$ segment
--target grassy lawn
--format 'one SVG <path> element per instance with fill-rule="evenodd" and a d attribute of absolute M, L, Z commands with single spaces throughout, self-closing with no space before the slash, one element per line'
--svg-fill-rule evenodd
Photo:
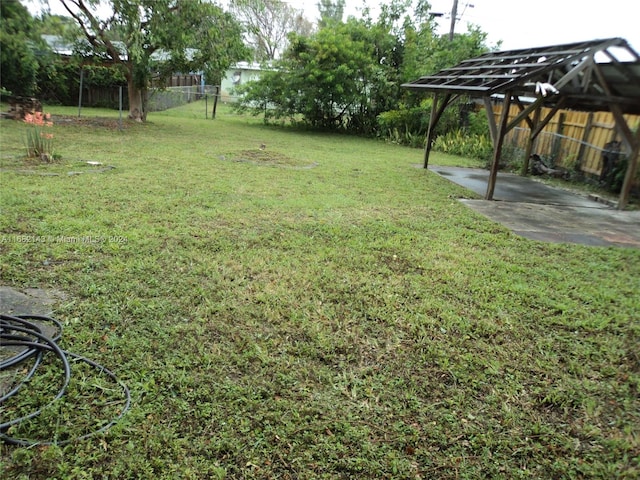
<path fill-rule="evenodd" d="M 640 254 L 639 250 L 548 244 L 523 239 L 461 205 L 456 198 L 473 195 L 421 168 L 422 152 L 372 140 L 267 127 L 257 119 L 232 115 L 222 108 L 216 120 L 205 120 L 202 103 L 150 115 L 148 124 L 117 127 L 117 112 L 85 110 L 82 124 L 57 117 L 51 131 L 61 160 L 54 165 L 33 165 L 22 161 L 25 124 L 2 120 L 0 179 L 0 285 L 55 288 L 68 294 L 53 315 L 65 325 L 60 346 L 110 368 L 131 389 L 132 407 L 109 433 L 66 445 L 29 448 L 1 445 L 1 477 L 14 479 L 77 478 L 273 479 L 352 478 L 474 479 L 483 478 L 638 478 L 640 474 L 640 301 Z M 45 440 L 73 438 L 109 421 L 122 406 L 116 386 L 100 386 L 96 373 L 79 367 L 67 396 L 35 419 L 10 430 L 12 436 Z M 31 384 L 27 400 L 6 402 L 0 409 L 0 419 L 21 415 L 45 390 L 58 391 L 54 362 Z M 433 153 L 431 163 L 469 165 L 473 162 Z M 78 110 L 51 108 L 54 114 L 76 115 Z"/>

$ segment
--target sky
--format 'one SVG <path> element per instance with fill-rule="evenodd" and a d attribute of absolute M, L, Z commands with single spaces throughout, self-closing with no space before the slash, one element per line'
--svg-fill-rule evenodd
<path fill-rule="evenodd" d="M 490 45 L 495 45 L 498 41 L 502 41 L 501 50 L 508 50 L 552 45 L 615 37 L 625 38 L 637 52 L 640 52 L 640 0 L 607 0 L 603 2 L 584 0 L 474 0 L 468 1 L 458 0 L 458 19 L 454 30 L 460 32 L 466 31 L 468 22 L 480 26 L 481 30 L 487 33 Z M 447 34 L 450 29 L 453 0 L 431 0 L 432 11 L 446 15 L 437 19 L 440 33 Z M 317 0 L 286 0 L 291 5 L 303 9 L 309 17 L 317 18 Z M 346 0 L 347 13 L 358 16 L 358 9 L 362 7 L 364 0 Z M 385 0 L 367 0 L 373 11 L 377 11 L 377 5 Z"/>
<path fill-rule="evenodd" d="M 506 50 L 559 44 L 616 37 L 625 38 L 636 51 L 640 52 L 640 0 L 607 0 L 603 2 L 584 0 L 471 0 L 456 28 L 465 31 L 467 23 L 478 24 L 483 31 L 488 33 L 489 41 L 493 44 L 502 39 L 502 50 Z M 431 0 L 433 11 L 451 12 L 452 0 Z M 459 1 L 458 10 L 464 9 L 467 2 Z M 444 21 L 440 20 L 439 24 L 446 23 L 446 31 L 448 31 L 450 20 Z"/>
<path fill-rule="evenodd" d="M 457 33 L 466 31 L 468 23 L 477 25 L 488 34 L 489 45 L 493 46 L 502 41 L 500 50 L 508 50 L 551 45 L 615 37 L 625 38 L 636 51 L 640 53 L 640 0 L 607 0 L 603 2 L 584 0 L 471 0 L 470 2 L 458 0 L 458 19 L 455 26 Z M 445 14 L 437 20 L 440 33 L 447 34 L 450 29 L 453 0 L 431 0 L 432 11 Z M 386 0 L 346 0 L 346 14 L 359 17 L 364 3 L 369 5 L 374 16 L 379 10 L 378 5 Z M 318 18 L 317 0 L 284 0 L 293 7 L 303 10 L 307 18 L 314 21 Z M 64 13 L 60 6 L 59 0 L 49 0 L 52 13 Z M 31 12 L 38 13 L 37 0 L 29 0 Z"/>

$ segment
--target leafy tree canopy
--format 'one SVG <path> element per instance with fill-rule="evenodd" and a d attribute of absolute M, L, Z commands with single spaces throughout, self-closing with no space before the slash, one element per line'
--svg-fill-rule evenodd
<path fill-rule="evenodd" d="M 304 36 L 311 33 L 313 29 L 312 24 L 304 18 L 302 10 L 298 10 L 281 0 L 230 0 L 231 12 L 245 25 L 247 32 L 247 39 L 254 51 L 254 58 L 258 61 L 269 61 L 278 58 L 288 45 L 288 34 L 294 32 Z"/>
<path fill-rule="evenodd" d="M 0 0 L 0 70 L 2 74 L 0 78 L 0 84 L 3 90 L 18 95 L 30 96 L 35 94 L 38 63 L 35 52 L 39 40 L 36 30 L 34 20 L 26 7 L 16 0 Z"/>
<path fill-rule="evenodd" d="M 45 10 L 37 19 L 36 26 L 38 33 L 46 35 L 55 35 L 70 40 L 76 40 L 82 34 L 77 24 L 73 18 L 67 16 L 52 14 Z"/>
<path fill-rule="evenodd" d="M 290 38 L 291 45 L 280 61 L 275 64 L 277 71 L 269 72 L 245 90 L 246 95 L 242 104 L 246 108 L 255 108 L 255 112 L 261 112 L 267 106 L 267 116 L 278 118 L 293 118 L 301 114 L 304 122 L 312 127 L 326 129 L 347 129 L 364 132 L 370 129 L 371 109 L 379 108 L 383 103 L 372 101 L 373 97 L 378 97 L 387 85 L 384 72 L 383 57 L 378 50 L 388 40 L 379 30 L 371 29 L 365 22 L 351 18 L 345 24 L 336 24 L 331 28 L 325 28 L 308 37 L 292 34 Z"/>
<path fill-rule="evenodd" d="M 298 119 L 315 128 L 344 129 L 354 133 L 377 134 L 378 116 L 385 111 L 416 107 L 421 99 L 399 87 L 403 83 L 446 67 L 486 51 L 486 35 L 477 28 L 471 28 L 468 33 L 455 35 L 453 42 L 436 34 L 428 2 L 418 1 L 413 11 L 411 0 L 391 0 L 388 4 L 382 5 L 379 17 L 374 21 L 365 8 L 362 20 L 351 17 L 345 22 L 334 22 L 325 26 L 311 36 L 305 37 L 294 35 L 290 37 L 291 44 L 280 61 L 274 64 L 276 71 L 269 72 L 258 81 L 245 87 L 240 108 L 252 110 L 256 113 L 265 113 L 266 118 L 283 118 Z M 424 122 L 419 117 L 415 123 L 421 129 Z M 386 124 L 385 128 L 392 131 L 396 126 Z"/>
<path fill-rule="evenodd" d="M 342 22 L 344 16 L 345 4 L 345 0 L 318 0 L 320 1 L 316 4 L 320 14 L 320 20 L 319 24 L 321 28 L 323 28 L 329 25 Z"/>
<path fill-rule="evenodd" d="M 202 0 L 60 0 L 67 11 L 77 22 L 94 53 L 105 56 L 123 67 L 127 79 L 130 110 L 129 117 L 138 120 L 145 119 L 144 101 L 147 87 L 153 74 L 165 77 L 177 72 L 205 71 L 211 76 L 218 77 L 234 62 L 247 57 L 248 52 L 242 41 L 242 28 L 233 16 L 216 5 Z"/>

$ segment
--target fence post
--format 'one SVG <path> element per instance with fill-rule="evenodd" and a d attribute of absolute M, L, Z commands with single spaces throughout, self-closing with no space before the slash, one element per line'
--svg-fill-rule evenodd
<path fill-rule="evenodd" d="M 564 130 L 564 125 L 566 118 L 566 113 L 562 112 L 559 116 L 558 124 L 556 130 L 556 136 L 554 137 L 552 149 L 552 154 L 554 166 L 557 160 L 557 157 L 561 148 L 561 139 L 560 135 L 562 135 Z"/>
<path fill-rule="evenodd" d="M 81 68 L 80 73 L 79 89 L 78 106 L 78 118 L 80 118 L 81 114 L 82 97 L 83 85 L 83 72 L 84 72 L 83 68 Z"/>
<path fill-rule="evenodd" d="M 119 130 L 122 130 L 122 119 L 123 99 L 123 88 L 121 84 L 119 87 Z"/>
<path fill-rule="evenodd" d="M 581 142 L 577 156 L 575 170 L 582 170 L 582 163 L 586 146 L 590 137 L 591 131 L 593 124 L 594 112 L 589 112 L 582 136 Z"/>
<path fill-rule="evenodd" d="M 212 119 L 215 119 L 217 109 L 217 105 L 220 92 L 220 86 L 216 86 L 216 93 L 215 93 L 213 109 L 212 114 Z"/>

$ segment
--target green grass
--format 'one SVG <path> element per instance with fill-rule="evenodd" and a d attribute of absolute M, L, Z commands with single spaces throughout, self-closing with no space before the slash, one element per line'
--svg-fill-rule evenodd
<path fill-rule="evenodd" d="M 2 121 L 0 283 L 18 288 L 55 287 L 69 294 L 53 314 L 66 324 L 61 346 L 106 365 L 132 389 L 132 410 L 106 435 L 63 446 L 25 448 L 2 445 L 2 470 L 5 478 L 294 478 L 469 478 L 637 478 L 640 473 L 639 341 L 640 252 L 636 250 L 548 244 L 523 239 L 461 205 L 456 199 L 472 194 L 421 168 L 422 152 L 365 139 L 266 127 L 257 119 L 235 116 L 222 107 L 216 120 L 205 120 L 201 103 L 150 116 L 148 125 L 126 124 L 121 132 L 112 122 L 90 120 L 79 126 L 56 121 L 54 142 L 62 160 L 55 165 L 31 165 L 22 159 L 25 124 Z M 117 412 L 117 403 L 103 409 L 92 393 L 109 391 L 92 372 L 80 369 L 72 390 L 60 404 L 12 434 L 48 439 L 74 437 Z M 433 154 L 431 162 L 465 165 L 469 161 Z M 2 419 L 27 406 L 11 402 L 0 409 Z M 85 163 L 94 160 L 116 168 L 97 173 Z M 84 110 L 85 114 L 117 119 L 117 112 Z M 45 374 L 36 384 L 38 393 L 49 388 Z M 50 108 L 54 114 L 76 115 L 73 109 Z"/>

